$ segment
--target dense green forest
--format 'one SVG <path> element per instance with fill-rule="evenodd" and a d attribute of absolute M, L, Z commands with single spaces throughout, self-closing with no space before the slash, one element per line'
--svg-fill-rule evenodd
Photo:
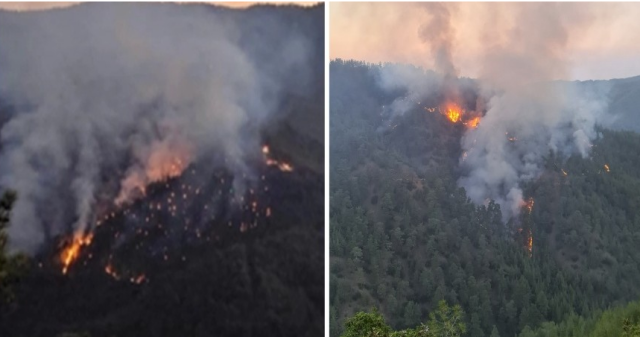
<path fill-rule="evenodd" d="M 575 336 L 602 337 L 614 336 L 631 337 L 640 337 L 640 300 L 629 304 L 626 306 L 617 307 L 613 309 L 607 310 L 600 314 L 595 314 L 588 318 L 581 317 L 573 315 L 564 321 L 557 324 L 553 322 L 545 322 L 537 330 L 526 329 L 518 336 L 523 337 L 571 337 Z"/>
<path fill-rule="evenodd" d="M 331 62 L 330 155 L 330 309 L 331 337 L 344 333 L 344 322 L 358 312 L 377 307 L 394 329 L 412 328 L 425 321 L 441 300 L 463 307 L 467 336 L 513 336 L 530 331 L 579 316 L 590 317 L 609 307 L 622 305 L 639 298 L 640 218 L 636 210 L 640 207 L 640 135 L 632 132 L 614 131 L 600 128 L 589 159 L 576 157 L 565 158 L 550 152 L 546 158 L 544 173 L 525 187 L 525 198 L 536 200 L 533 209 L 504 225 L 498 204 L 479 206 L 470 202 L 464 190 L 457 186 L 460 139 L 465 128 L 449 123 L 438 113 L 427 113 L 418 105 L 395 119 L 393 128 L 381 116 L 382 108 L 406 93 L 383 91 L 377 84 L 378 73 L 387 66 L 340 60 Z M 427 101 L 437 101 L 437 97 L 425 97 Z"/>
<path fill-rule="evenodd" d="M 395 331 L 386 323 L 384 318 L 375 308 L 371 313 L 360 312 L 347 320 L 345 324 L 345 330 L 341 337 L 436 337 L 441 336 L 458 337 L 466 332 L 466 325 L 462 319 L 463 313 L 459 305 L 451 307 L 443 300 L 438 303 L 438 308 L 429 315 L 429 320 L 427 324 L 421 324 L 415 328 Z"/>

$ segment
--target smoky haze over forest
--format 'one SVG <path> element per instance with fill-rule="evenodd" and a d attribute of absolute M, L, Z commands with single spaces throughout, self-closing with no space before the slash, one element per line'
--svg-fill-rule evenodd
<path fill-rule="evenodd" d="M 599 27 L 604 19 L 595 6 L 576 7 L 541 4 L 521 4 L 509 6 L 495 16 L 496 27 L 512 27 L 498 32 L 494 26 L 480 28 L 480 33 L 487 37 L 486 41 L 474 50 L 479 71 L 477 80 L 458 79 L 460 72 L 457 55 L 465 53 L 465 45 L 458 41 L 460 4 L 418 4 L 414 18 L 420 22 L 419 29 L 413 33 L 426 48 L 421 57 L 433 61 L 433 72 L 418 71 L 412 66 L 389 66 L 381 68 L 378 76 L 380 87 L 390 91 L 403 90 L 406 94 L 394 101 L 385 111 L 393 116 L 401 115 L 413 104 L 431 97 L 439 97 L 437 104 L 452 102 L 483 116 L 476 128 L 470 128 L 461 139 L 463 155 L 460 159 L 461 176 L 458 183 L 465 188 L 469 197 L 478 204 L 486 204 L 491 198 L 501 205 L 504 222 L 518 214 L 524 203 L 521 185 L 539 176 L 542 170 L 543 159 L 551 150 L 566 157 L 574 153 L 588 158 L 593 139 L 597 139 L 596 124 L 609 127 L 620 123 L 620 117 L 610 113 L 610 97 L 620 93 L 619 87 L 611 94 L 613 82 L 560 82 L 555 80 L 570 76 L 574 65 L 571 56 L 575 46 L 574 40 L 584 41 L 593 27 Z M 613 106 L 619 115 L 627 115 L 629 111 L 616 101 Z M 463 102 L 462 92 L 472 92 L 477 100 L 470 102 Z M 408 7 L 398 6 L 395 10 L 402 12 Z M 376 5 L 371 3 L 367 9 L 375 11 Z"/>
<path fill-rule="evenodd" d="M 311 70 L 317 68 L 316 42 L 274 15 L 263 15 L 259 6 L 251 9 L 265 19 L 246 23 L 232 10 L 203 5 L 145 4 L 85 4 L 57 10 L 19 13 L 0 11 L 0 104 L 0 187 L 16 189 L 19 197 L 12 214 L 12 225 L 9 229 L 11 249 L 34 253 L 48 237 L 64 233 L 89 231 L 94 221 L 96 202 L 128 202 L 136 197 L 135 186 L 158 180 L 173 163 L 183 167 L 197 161 L 208 161 L 211 167 L 223 167 L 247 176 L 233 182 L 239 191 L 253 183 L 251 161 L 260 156 L 260 130 L 285 117 L 278 111 L 285 93 L 306 96 L 322 87 L 312 79 Z M 254 34 L 258 28 L 265 34 Z"/>

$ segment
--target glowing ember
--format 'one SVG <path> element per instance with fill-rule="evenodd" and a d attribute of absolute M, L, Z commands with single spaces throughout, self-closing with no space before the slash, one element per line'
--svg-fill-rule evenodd
<path fill-rule="evenodd" d="M 264 156 L 265 164 L 268 166 L 277 166 L 281 171 L 285 172 L 289 172 L 293 171 L 293 167 L 288 163 L 279 161 L 268 157 L 269 151 L 269 147 L 265 144 L 262 148 L 263 158 Z"/>
<path fill-rule="evenodd" d="M 285 172 L 289 172 L 293 171 L 293 168 L 287 163 L 281 162 L 278 166 L 280 170 Z"/>
<path fill-rule="evenodd" d="M 140 284 L 145 281 L 146 278 L 144 274 L 142 274 L 134 278 L 130 278 L 130 282 L 137 284 Z"/>
<path fill-rule="evenodd" d="M 105 272 L 112 277 L 117 280 L 119 280 L 119 276 L 115 270 L 111 263 L 109 263 L 105 268 Z"/>
<path fill-rule="evenodd" d="M 608 165 L 606 164 L 605 163 L 604 168 L 606 172 L 610 172 L 610 169 Z"/>
<path fill-rule="evenodd" d="M 529 198 L 526 202 L 523 202 L 522 206 L 526 208 L 529 214 L 533 213 L 532 212 L 533 207 L 535 202 L 533 198 Z"/>
<path fill-rule="evenodd" d="M 80 234 L 74 235 L 73 239 L 68 246 L 63 249 L 60 255 L 60 259 L 63 266 L 62 273 L 65 274 L 68 272 L 68 269 L 73 262 L 79 257 L 82 246 L 88 246 L 91 242 L 93 238 L 93 234 L 89 234 L 85 235 Z"/>

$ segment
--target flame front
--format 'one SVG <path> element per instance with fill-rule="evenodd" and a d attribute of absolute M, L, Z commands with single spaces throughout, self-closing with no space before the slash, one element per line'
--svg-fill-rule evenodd
<path fill-rule="evenodd" d="M 532 252 L 533 240 L 531 228 L 527 228 L 526 237 L 526 248 L 528 252 L 529 257 L 532 257 Z M 533 198 L 529 198 L 527 201 L 523 201 L 522 207 L 526 208 L 526 209 L 529 216 L 532 212 L 535 202 Z M 522 232 L 522 228 L 520 228 L 519 231 Z"/>
<path fill-rule="evenodd" d="M 433 112 L 437 110 L 443 115 L 451 122 L 455 124 L 457 123 L 461 123 L 471 129 L 477 128 L 480 122 L 482 117 L 480 113 L 475 111 L 471 111 L 469 112 L 462 109 L 460 105 L 453 100 L 447 102 L 436 108 L 425 108 L 425 110 L 429 112 Z"/>
<path fill-rule="evenodd" d="M 60 259 L 63 267 L 62 271 L 63 275 L 67 273 L 70 266 L 79 256 L 81 250 L 83 246 L 88 246 L 91 242 L 94 234 L 90 233 L 85 235 L 81 234 L 74 235 L 73 239 L 68 246 L 63 249 L 60 255 Z"/>
<path fill-rule="evenodd" d="M 444 115 L 453 123 L 457 123 L 461 120 L 462 114 L 463 113 L 461 109 L 457 104 L 453 103 L 446 103 L 444 109 Z"/>

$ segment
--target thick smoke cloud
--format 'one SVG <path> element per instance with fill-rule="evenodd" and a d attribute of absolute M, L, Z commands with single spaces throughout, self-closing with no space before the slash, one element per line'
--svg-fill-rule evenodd
<path fill-rule="evenodd" d="M 170 175 L 191 162 L 211 158 L 211 153 L 222 154 L 211 165 L 246 172 L 249 160 L 260 151 L 259 128 L 273 116 L 278 104 L 282 79 L 290 70 L 304 68 L 307 40 L 292 33 L 282 49 L 288 51 L 274 64 L 260 64 L 257 60 L 276 59 L 273 55 L 247 54 L 241 43 L 240 23 L 202 6 L 107 4 L 101 5 L 82 5 L 52 12 L 22 13 L 0 13 L 0 98 L 13 109 L 0 112 L 10 117 L 0 130 L 0 187 L 17 189 L 19 198 L 14 208 L 9 232 L 11 248 L 33 253 L 51 235 L 90 230 L 97 200 L 124 201 L 135 197 L 135 188 Z M 264 30 L 279 31 L 278 22 L 273 21 Z"/>
<path fill-rule="evenodd" d="M 393 115 L 402 114 L 426 97 L 436 97 L 465 106 L 469 102 L 463 102 L 459 93 L 477 89 L 479 99 L 474 106 L 465 107 L 484 113 L 478 128 L 466 130 L 461 142 L 464 155 L 459 159 L 462 175 L 458 182 L 476 204 L 484 204 L 491 198 L 500 204 L 505 222 L 517 215 L 524 203 L 521 185 L 541 175 L 543 159 L 551 151 L 566 157 L 575 154 L 588 158 L 592 142 L 596 137 L 595 124 L 607 124 L 607 100 L 609 88 L 606 83 L 601 84 L 556 81 L 571 75 L 570 41 L 582 39 L 601 18 L 594 12 L 595 7 L 554 4 L 522 4 L 512 5 L 492 4 L 494 10 L 490 19 L 492 24 L 481 28 L 482 48 L 477 52 L 480 74 L 477 83 L 458 78 L 453 55 L 465 52 L 463 45 L 456 44 L 454 14 L 460 8 L 447 4 L 434 4 L 427 7 L 422 24 L 416 33 L 429 48 L 430 54 L 424 56 L 433 59 L 437 76 L 403 67 L 387 67 L 380 74 L 380 86 L 385 89 L 403 88 L 407 94 L 393 102 L 390 108 Z"/>
<path fill-rule="evenodd" d="M 554 4 L 523 4 L 513 13 L 516 24 L 488 41 L 482 65 L 480 82 L 486 92 L 500 92 L 492 96 L 486 95 L 487 111 L 477 129 L 471 130 L 463 137 L 462 146 L 467 155 L 460 160 L 465 173 L 459 181 L 474 202 L 483 203 L 489 198 L 496 200 L 501 206 L 504 221 L 517 215 L 524 201 L 520 183 L 536 178 L 541 172 L 542 159 L 550 150 L 565 156 L 577 153 L 584 157 L 588 156 L 592 140 L 597 136 L 594 127 L 606 110 L 608 88 L 581 86 L 576 83 L 561 83 L 552 81 L 564 77 L 571 71 L 568 59 L 568 40 L 576 35 L 587 31 L 594 19 L 589 11 L 578 11 L 567 12 Z"/>
<path fill-rule="evenodd" d="M 482 119 L 477 129 L 469 130 L 462 139 L 462 147 L 465 153 L 459 162 L 465 173 L 459 181 L 459 185 L 465 188 L 469 197 L 475 202 L 481 204 L 493 199 L 500 205 L 505 221 L 518 214 L 524 202 L 521 183 L 537 178 L 542 171 L 543 158 L 551 151 L 564 156 L 575 154 L 587 157 L 590 151 L 591 142 L 596 136 L 595 125 L 606 114 L 606 87 L 584 88 L 575 84 L 563 83 L 545 83 L 511 91 L 506 91 L 489 99 L 487 114 Z"/>

